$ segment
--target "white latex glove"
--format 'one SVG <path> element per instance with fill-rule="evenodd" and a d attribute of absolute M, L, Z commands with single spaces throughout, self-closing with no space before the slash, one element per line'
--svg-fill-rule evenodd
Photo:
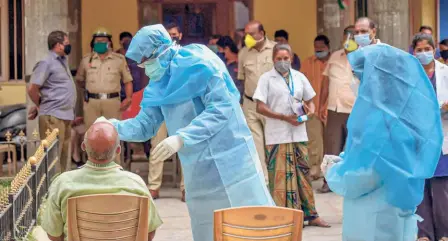
<path fill-rule="evenodd" d="M 156 162 L 163 161 L 167 159 L 180 150 L 183 146 L 183 141 L 181 137 L 177 135 L 175 135 L 167 138 L 160 143 L 156 146 L 151 157 L 151 159 L 155 161 Z"/>
<path fill-rule="evenodd" d="M 322 162 L 321 167 L 322 172 L 324 175 L 325 176 L 327 172 L 334 164 L 339 162 L 343 160 L 342 159 L 340 156 L 329 155 L 325 155 Z"/>
<path fill-rule="evenodd" d="M 94 124 L 100 122 L 109 122 L 110 123 L 109 119 L 108 121 L 104 116 L 100 116 L 102 117 L 97 118 L 94 123 Z"/>

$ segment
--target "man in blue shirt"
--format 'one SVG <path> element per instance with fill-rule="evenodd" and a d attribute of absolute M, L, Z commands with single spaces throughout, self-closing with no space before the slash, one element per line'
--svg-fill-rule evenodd
<path fill-rule="evenodd" d="M 30 120 L 35 119 L 39 113 L 39 132 L 41 139 L 45 138 L 47 129 L 59 128 L 59 146 L 60 168 L 62 172 L 70 170 L 70 166 L 68 161 L 71 130 L 70 123 L 74 120 L 76 100 L 76 87 L 67 63 L 67 56 L 71 51 L 71 47 L 67 34 L 61 31 L 52 31 L 48 37 L 48 47 L 50 51 L 46 57 L 35 65 L 31 78 L 28 93 L 32 101 L 36 106 L 30 109 L 29 116 Z"/>

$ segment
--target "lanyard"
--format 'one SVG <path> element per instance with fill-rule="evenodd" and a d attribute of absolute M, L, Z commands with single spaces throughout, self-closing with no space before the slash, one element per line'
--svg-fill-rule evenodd
<path fill-rule="evenodd" d="M 294 84 L 292 80 L 292 76 L 290 71 L 289 74 L 289 85 L 288 82 L 283 76 L 283 80 L 284 79 L 287 86 L 290 92 L 291 96 L 294 96 Z"/>

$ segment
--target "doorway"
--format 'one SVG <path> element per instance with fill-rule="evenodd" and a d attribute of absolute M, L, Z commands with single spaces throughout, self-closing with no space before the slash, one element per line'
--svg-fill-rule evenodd
<path fill-rule="evenodd" d="M 162 20 L 164 25 L 175 22 L 180 27 L 183 34 L 182 44 L 187 44 L 196 43 L 203 44 L 207 44 L 211 35 L 216 32 L 216 21 L 215 17 L 216 7 L 216 3 L 191 3 L 189 4 L 162 4 Z"/>

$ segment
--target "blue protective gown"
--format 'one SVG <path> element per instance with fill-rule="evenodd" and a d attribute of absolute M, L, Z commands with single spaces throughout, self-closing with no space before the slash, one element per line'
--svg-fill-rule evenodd
<path fill-rule="evenodd" d="M 327 171 L 326 178 L 331 189 L 344 197 L 343 241 L 412 241 L 416 240 L 418 216 L 414 212 L 422 200 L 425 179 L 432 177 L 439 159 L 443 139 L 439 106 L 432 86 L 421 65 L 416 58 L 400 50 L 384 44 L 365 47 L 349 54 L 348 59 L 355 73 L 360 80 L 357 99 L 348 121 L 348 134 L 346 146 L 342 161 L 337 163 Z"/>
<path fill-rule="evenodd" d="M 195 241 L 213 241 L 213 211 L 218 209 L 243 206 L 271 206 L 275 205 L 266 187 L 262 170 L 253 139 L 239 104 L 239 94 L 225 66 L 219 58 L 204 45 L 191 45 L 184 47 L 173 47 L 171 44 L 169 53 L 162 58 L 162 66 L 169 66 L 165 76 L 159 81 L 150 83 L 145 90 L 140 113 L 135 118 L 122 121 L 113 121 L 122 140 L 134 142 L 147 140 L 154 136 L 162 122 L 166 122 L 169 135 L 178 135 L 184 140 L 184 146 L 179 152 L 186 190 L 186 202 L 188 206 Z M 152 54 L 155 50 L 145 50 L 158 41 L 165 45 L 170 43 L 169 35 L 161 25 L 153 25 L 141 29 L 132 40 L 129 50 L 131 58 L 137 61 Z"/>

